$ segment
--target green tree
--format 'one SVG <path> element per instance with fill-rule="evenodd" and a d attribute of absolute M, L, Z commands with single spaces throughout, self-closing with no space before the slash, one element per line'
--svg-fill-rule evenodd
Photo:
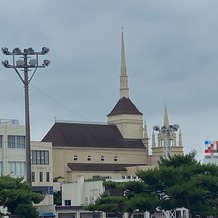
<path fill-rule="evenodd" d="M 41 202 L 44 198 L 43 194 L 32 192 L 31 187 L 27 182 L 23 182 L 23 178 L 13 178 L 9 176 L 4 176 L 0 177 L 0 206 L 2 206 L 7 209 L 10 215 L 21 217 L 30 218 L 35 218 L 39 215 L 36 209 L 33 204 L 34 203 L 36 204 Z"/>
<path fill-rule="evenodd" d="M 100 197 L 93 205 L 89 205 L 87 209 L 95 211 L 114 212 L 119 217 L 125 212 L 133 213 L 135 211 L 147 211 L 152 213 L 156 210 L 174 210 L 183 207 L 187 208 L 193 218 L 199 215 L 205 217 L 218 214 L 218 166 L 213 164 L 202 164 L 195 159 L 196 152 L 192 152 L 185 155 L 177 155 L 170 157 L 167 159 L 161 158 L 157 167 L 149 170 L 136 172 L 141 181 L 117 183 L 113 182 L 104 182 L 105 187 L 123 189 L 123 196 L 109 196 L 105 194 Z"/>
<path fill-rule="evenodd" d="M 202 217 L 206 217 L 212 215 L 218 214 L 217 203 L 216 201 L 218 196 L 218 166 L 211 164 L 202 164 L 195 160 L 195 152 L 191 153 L 186 155 L 178 155 L 165 159 L 161 158 L 156 168 L 146 171 L 141 171 L 137 174 L 145 184 L 147 187 L 146 193 L 155 194 L 159 197 L 160 201 L 158 207 L 164 210 L 173 210 L 177 208 L 184 207 L 188 209 L 193 218 L 197 215 L 201 215 Z"/>
<path fill-rule="evenodd" d="M 133 196 L 126 200 L 124 206 L 125 212 L 127 212 L 129 213 L 129 217 L 131 217 L 131 214 L 136 211 L 142 212 L 149 211 L 151 213 L 155 212 L 157 206 L 159 201 L 157 197 L 153 195 L 154 196 L 141 194 L 137 194 Z"/>
<path fill-rule="evenodd" d="M 122 217 L 123 213 L 125 212 L 124 209 L 124 198 L 120 196 L 109 196 L 103 195 L 95 201 L 95 204 L 91 204 L 86 207 L 86 210 L 95 211 L 110 212 L 115 213 L 118 218 Z"/>
<path fill-rule="evenodd" d="M 142 212 L 147 211 L 151 212 L 151 213 L 155 211 L 158 200 L 159 201 L 157 197 L 155 195 L 151 196 L 152 195 L 146 195 L 146 196 L 141 194 L 141 191 L 145 189 L 144 183 L 140 182 L 134 182 L 136 181 L 129 182 L 119 183 L 108 181 L 109 182 L 104 182 L 104 187 L 105 185 L 106 189 L 110 188 L 114 189 L 115 188 L 121 190 L 123 194 L 121 194 L 118 196 L 110 196 L 109 191 L 104 193 L 96 200 L 94 204 L 89 205 L 84 209 L 92 211 L 98 211 L 109 212 L 113 213 L 118 217 L 122 217 L 122 216 L 125 212 L 129 212 L 129 218 L 133 212 L 136 211 L 140 211 Z"/>
<path fill-rule="evenodd" d="M 62 203 L 62 195 L 61 191 L 58 191 L 53 193 L 54 199 L 54 204 L 57 205 L 61 205 Z"/>

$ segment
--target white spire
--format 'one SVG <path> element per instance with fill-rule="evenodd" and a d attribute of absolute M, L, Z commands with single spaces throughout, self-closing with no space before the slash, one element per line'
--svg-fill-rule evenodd
<path fill-rule="evenodd" d="M 164 127 L 165 125 L 168 129 L 169 125 L 169 121 L 168 117 L 167 106 L 165 102 L 164 115 Z"/>
<path fill-rule="evenodd" d="M 143 127 L 144 133 L 144 138 L 148 138 L 147 125 L 145 120 L 144 125 L 144 129 Z"/>
<path fill-rule="evenodd" d="M 154 132 L 153 130 L 152 137 L 152 148 L 156 147 L 155 136 Z"/>
<path fill-rule="evenodd" d="M 182 147 L 183 146 L 182 137 L 181 129 L 179 129 L 179 146 Z"/>
<path fill-rule="evenodd" d="M 120 83 L 120 98 L 127 97 L 125 98 L 129 98 L 129 92 L 128 83 L 128 79 L 126 65 L 125 55 L 124 40 L 123 32 L 122 30 L 121 46 L 121 66 Z"/>

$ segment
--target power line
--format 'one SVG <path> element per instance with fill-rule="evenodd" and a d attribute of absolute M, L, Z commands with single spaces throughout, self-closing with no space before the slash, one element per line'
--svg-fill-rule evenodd
<path fill-rule="evenodd" d="M 70 111 L 72 112 L 83 119 L 87 121 L 90 121 L 91 122 L 89 119 L 82 115 L 78 113 L 72 109 L 68 107 L 54 98 L 50 96 L 40 89 L 35 86 L 31 84 L 31 88 L 32 87 L 45 96 L 49 99 L 65 109 Z"/>

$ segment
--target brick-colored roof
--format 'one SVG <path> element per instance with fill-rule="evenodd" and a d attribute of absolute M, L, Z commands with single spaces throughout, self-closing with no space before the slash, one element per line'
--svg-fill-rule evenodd
<path fill-rule="evenodd" d="M 143 115 L 136 107 L 129 98 L 124 97 L 120 99 L 112 110 L 107 116 L 122 114 L 134 114 Z"/>
<path fill-rule="evenodd" d="M 113 164 L 95 163 L 68 163 L 68 167 L 73 171 L 125 171 L 123 172 L 127 171 L 126 167 L 137 166 L 141 165 L 139 164 Z"/>
<path fill-rule="evenodd" d="M 100 147 L 105 148 L 103 147 L 110 148 L 130 148 L 134 149 L 139 148 L 144 148 L 142 141 L 138 139 L 124 139 L 118 129 L 115 125 L 90 124 L 74 123 L 55 123 L 53 126 L 42 140 L 42 142 L 52 142 L 52 146 L 85 147 Z"/>

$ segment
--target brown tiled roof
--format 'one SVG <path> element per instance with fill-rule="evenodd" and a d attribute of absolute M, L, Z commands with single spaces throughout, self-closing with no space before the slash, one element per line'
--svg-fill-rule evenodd
<path fill-rule="evenodd" d="M 112 164 L 94 163 L 68 163 L 68 167 L 73 171 L 127 171 L 126 167 L 137 166 L 141 165 L 139 164 Z"/>
<path fill-rule="evenodd" d="M 138 139 L 124 139 L 118 129 L 115 125 L 90 124 L 72 123 L 55 123 L 53 126 L 42 140 L 42 142 L 52 142 L 52 146 L 57 146 L 80 147 L 100 147 L 105 148 L 103 147 L 110 148 L 144 148 L 142 141 Z"/>
<path fill-rule="evenodd" d="M 142 115 L 142 114 L 136 107 L 129 98 L 124 97 L 120 99 L 112 110 L 107 116 L 121 114 L 135 114 Z"/>

